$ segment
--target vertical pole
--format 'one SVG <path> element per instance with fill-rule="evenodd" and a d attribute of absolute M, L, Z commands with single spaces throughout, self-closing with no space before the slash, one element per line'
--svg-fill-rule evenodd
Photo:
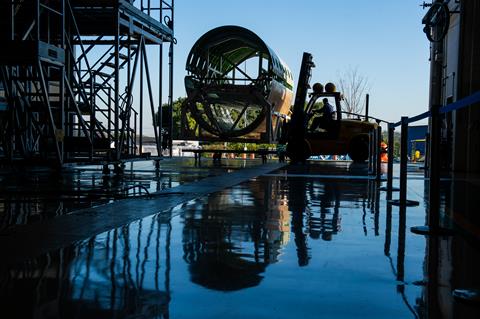
<path fill-rule="evenodd" d="M 399 210 L 398 236 L 397 263 L 397 292 L 403 292 L 406 286 L 403 284 L 405 273 L 405 254 L 406 232 L 406 206 L 401 206 Z"/>
<path fill-rule="evenodd" d="M 382 127 L 379 125 L 378 124 L 377 131 L 377 142 L 376 147 L 377 151 L 376 162 L 376 179 L 378 183 L 381 179 L 381 153 L 382 133 Z"/>
<path fill-rule="evenodd" d="M 165 277 L 164 288 L 168 296 L 170 297 L 170 282 L 171 260 L 171 245 L 172 229 L 172 225 L 170 221 L 169 221 L 167 225 L 167 231 L 165 245 Z"/>
<path fill-rule="evenodd" d="M 373 136 L 372 132 L 369 132 L 369 152 L 368 169 L 368 174 L 371 174 L 373 170 L 372 168 L 373 162 L 373 149 L 372 144 L 373 146 Z"/>
<path fill-rule="evenodd" d="M 392 205 L 391 203 L 387 203 L 386 208 L 386 212 L 385 231 L 385 235 L 384 252 L 385 256 L 390 256 L 391 237 L 392 227 Z"/>
<path fill-rule="evenodd" d="M 139 45 L 137 49 L 137 55 L 140 55 L 140 88 L 139 115 L 139 154 L 142 155 L 143 151 L 143 95 L 144 87 L 143 89 L 144 75 L 144 62 L 142 57 L 141 56 L 143 53 L 143 46 Z"/>
<path fill-rule="evenodd" d="M 132 103 L 132 94 L 130 89 L 131 85 L 131 71 L 132 73 L 131 66 L 131 35 L 132 31 L 129 25 L 128 33 L 127 42 L 128 40 L 127 47 L 127 94 L 125 97 L 127 102 L 126 105 L 126 110 L 128 107 L 128 113 L 130 114 L 130 103 Z M 136 138 L 135 133 L 136 135 L 136 129 L 131 133 L 130 126 L 130 116 L 128 117 L 127 134 L 128 138 L 127 139 L 127 143 L 130 147 L 128 151 L 129 155 L 130 154 L 136 155 L 136 152 L 133 146 L 135 143 L 134 138 Z M 135 128 L 137 123 L 134 123 Z M 135 118 L 136 121 L 136 115 Z"/>
<path fill-rule="evenodd" d="M 36 0 L 35 12 L 36 18 L 36 40 L 39 41 L 40 41 L 40 29 L 41 25 L 40 20 L 40 0 Z"/>
<path fill-rule="evenodd" d="M 10 3 L 10 40 L 12 40 L 13 42 L 15 35 L 15 4 L 12 0 Z"/>
<path fill-rule="evenodd" d="M 439 283 L 439 266 L 440 262 L 439 239 L 435 236 L 430 236 L 427 240 L 426 274 L 425 275 L 427 285 L 426 286 L 426 314 L 425 318 L 433 319 L 442 317 L 440 309 L 441 309 L 439 302 L 439 290 L 442 289 Z"/>
<path fill-rule="evenodd" d="M 407 181 L 407 169 L 408 153 L 407 155 L 408 149 L 407 145 L 408 143 L 408 117 L 401 117 L 401 149 L 400 172 L 400 204 L 402 205 L 406 203 Z"/>
<path fill-rule="evenodd" d="M 429 196 L 428 222 L 428 226 L 433 229 L 438 229 L 440 226 L 440 171 L 440 127 L 439 110 L 440 106 L 434 105 L 431 109 L 431 140 L 430 151 L 431 153 L 429 167 L 429 191 L 428 198 Z"/>
<path fill-rule="evenodd" d="M 425 165 L 424 169 L 424 173 L 425 177 L 428 177 L 430 164 L 429 165 L 430 159 L 430 144 L 431 134 L 427 132 L 425 136 L 426 143 L 425 148 L 425 158 L 424 165 Z"/>
<path fill-rule="evenodd" d="M 441 131 L 439 110 L 441 106 L 439 105 L 432 105 L 431 109 L 430 130 L 431 128 L 430 139 L 429 173 L 428 190 L 427 226 L 415 226 L 411 228 L 411 231 L 416 234 L 425 235 L 441 235 L 445 236 L 449 235 L 453 235 L 453 230 L 440 226 L 440 144 L 440 137 Z"/>
<path fill-rule="evenodd" d="M 60 78 L 59 82 L 60 86 L 60 113 L 61 119 L 60 117 L 61 125 L 60 123 L 62 134 L 62 140 L 60 148 L 61 150 L 61 161 L 63 165 L 65 159 L 64 146 L 64 137 L 66 134 L 65 129 L 66 131 L 66 124 L 65 126 L 66 121 L 65 102 L 65 64 L 62 64 L 60 71 Z M 61 40 L 61 45 L 63 49 L 65 46 L 65 0 L 62 0 L 61 4 L 62 8 L 61 33 L 62 31 Z"/>
<path fill-rule="evenodd" d="M 375 175 L 376 174 L 376 170 L 377 148 L 377 132 L 378 131 L 374 130 L 370 132 L 369 144 L 370 150 L 369 171 L 370 176 L 371 175 Z"/>
<path fill-rule="evenodd" d="M 379 226 L 380 218 L 379 220 L 380 214 L 380 190 L 376 187 L 375 183 L 372 182 L 372 192 L 374 195 L 373 205 L 374 217 L 374 230 L 375 236 L 379 236 L 380 235 L 379 230 Z"/>
<path fill-rule="evenodd" d="M 94 135 L 95 121 L 94 92 L 95 88 L 94 83 L 94 78 L 90 76 L 90 97 L 89 101 L 90 105 L 90 139 L 92 143 L 91 142 L 90 153 L 90 160 L 93 160 L 94 148 Z"/>
<path fill-rule="evenodd" d="M 158 95 L 157 122 L 159 134 L 159 139 L 161 147 L 163 145 L 163 133 L 162 135 L 163 127 L 163 113 L 162 107 L 163 93 L 163 40 L 161 45 L 160 43 L 159 50 L 159 65 L 158 72 L 159 76 L 158 87 Z M 158 149 L 158 156 L 162 156 L 162 148 Z"/>
<path fill-rule="evenodd" d="M 169 99 L 168 97 L 169 103 L 170 127 L 169 128 L 169 156 L 172 157 L 173 153 L 173 147 L 172 143 L 173 135 L 173 61 L 174 47 L 173 39 L 171 43 L 170 41 L 169 54 Z M 172 20 L 173 22 L 173 17 Z"/>
<path fill-rule="evenodd" d="M 159 76 L 158 87 L 158 108 L 157 110 L 158 114 L 157 121 L 159 136 L 159 142 L 161 146 L 158 152 L 158 156 L 162 156 L 163 138 L 163 133 L 162 135 L 163 127 L 163 112 L 162 108 L 163 98 L 163 39 L 159 47 L 159 59 L 158 72 Z M 162 22 L 163 20 L 163 1 L 160 1 L 159 17 L 159 21 Z"/>
<path fill-rule="evenodd" d="M 115 55 L 114 60 L 115 60 L 114 93 L 114 137 L 116 153 L 116 160 L 119 160 L 121 155 L 120 152 L 121 147 L 119 144 L 119 105 L 119 85 L 120 79 L 119 74 L 120 64 L 119 60 L 120 38 L 119 22 L 120 16 L 119 6 L 118 3 L 115 7 L 116 14 L 115 19 Z"/>
<path fill-rule="evenodd" d="M 368 121 L 369 119 L 369 94 L 366 94 L 366 99 L 365 114 L 365 120 Z"/>
<path fill-rule="evenodd" d="M 376 164 L 378 155 L 378 147 L 377 149 L 378 141 L 378 137 L 377 132 L 375 129 L 372 133 L 373 135 L 372 152 L 373 150 L 372 167 L 372 175 L 376 175 L 377 173 L 377 168 Z"/>
<path fill-rule="evenodd" d="M 395 129 L 392 123 L 388 123 L 388 157 L 387 178 L 387 199 L 391 199 L 392 197 L 393 185 L 393 171 L 394 149 L 394 131 Z"/>
<path fill-rule="evenodd" d="M 5 152 L 9 161 L 13 161 L 13 150 L 14 146 L 13 129 L 10 125 L 7 129 L 8 142 L 8 146 Z M 10 12 L 10 40 L 14 41 L 15 37 L 15 5 L 13 1 L 11 1 L 9 10 Z M 8 74 L 12 71 L 12 68 L 6 66 L 3 76 L 4 83 L 6 83 L 6 79 L 8 78 Z M 9 123 L 14 123 L 14 118 L 13 112 L 10 112 L 10 115 L 8 119 Z M 13 94 L 13 84 L 11 79 L 8 84 L 9 89 L 11 94 Z"/>
<path fill-rule="evenodd" d="M 9 147 L 8 151 L 8 158 L 11 162 L 14 156 L 15 140 L 14 125 L 9 125 L 8 132 Z M 10 13 L 11 19 L 11 27 L 10 40 L 15 40 L 16 29 L 15 28 L 15 2 L 11 1 Z M 38 31 L 39 25 L 38 21 L 39 5 L 37 0 L 37 4 L 35 7 L 36 33 L 38 39 Z M 9 81 L 10 91 L 11 89 L 10 95 L 13 96 L 15 95 L 15 87 L 13 84 L 12 80 Z M 7 68 L 5 80 L 8 77 L 13 74 L 14 66 Z M 12 110 L 10 113 L 9 123 L 15 123 L 15 115 Z M 16 109 L 16 102 L 13 102 L 13 105 Z M 34 71 L 32 68 L 32 75 Z"/>
<path fill-rule="evenodd" d="M 173 149 L 173 141 L 172 143 L 173 137 L 173 74 L 174 52 L 174 42 L 176 40 L 172 37 L 170 44 L 169 51 L 169 112 L 170 117 L 169 140 L 169 156 L 172 157 Z M 174 27 L 174 0 L 171 0 L 171 29 L 173 33 Z"/>
<path fill-rule="evenodd" d="M 137 155 L 137 146 L 136 142 L 137 126 L 137 114 L 138 113 L 134 112 L 134 126 L 133 135 L 132 144 L 133 142 L 132 149 L 132 154 Z"/>

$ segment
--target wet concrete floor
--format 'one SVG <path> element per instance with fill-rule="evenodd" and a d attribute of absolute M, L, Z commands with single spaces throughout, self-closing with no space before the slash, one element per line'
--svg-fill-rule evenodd
<path fill-rule="evenodd" d="M 130 178 L 126 173 L 117 189 L 142 181 L 150 192 L 171 195 L 146 198 L 115 200 L 110 196 L 69 208 L 65 216 L 50 216 L 21 225 L 10 223 L 0 234 L 0 246 L 6 257 L 0 264 L 0 308 L 2 318 L 332 318 L 479 318 L 480 307 L 455 301 L 451 293 L 454 288 L 480 288 L 479 223 L 475 208 L 480 200 L 474 193 L 480 184 L 467 176 L 442 179 L 442 222 L 457 229 L 456 235 L 449 237 L 425 237 L 412 234 L 409 227 L 425 224 L 426 191 L 423 171 L 412 165 L 410 169 L 408 198 L 422 203 L 417 207 L 399 208 L 386 203 L 386 192 L 379 191 L 379 184 L 367 175 L 366 166 L 342 162 L 312 162 L 305 166 L 262 167 L 258 161 L 227 161 L 216 167 L 206 161 L 194 168 L 193 163 L 178 160 L 162 163 L 159 175 L 172 180 L 164 188 L 147 163 L 134 163 L 139 171 Z M 39 243 L 50 233 L 48 229 L 63 228 L 64 232 L 54 236 L 58 240 L 43 249 Z M 85 230 L 72 237 L 66 226 L 54 226 L 60 219 Z M 101 176 L 101 172 L 92 174 L 86 170 L 72 174 L 85 178 L 85 186 L 92 181 L 85 176 Z M 86 227 L 70 216 L 77 216 L 102 227 Z M 43 198 L 39 198 L 40 211 L 48 214 L 49 206 L 41 206 Z M 101 218 L 117 210 L 118 218 Z M 94 189 L 104 190 L 102 182 L 94 183 Z M 9 177 L 2 176 L 2 186 Z M 123 218 L 122 209 L 129 211 Z M 32 192 L 26 184 L 25 191 Z"/>
<path fill-rule="evenodd" d="M 102 174 L 102 166 L 73 166 L 67 167 L 60 173 L 49 168 L 35 167 L 0 167 L 0 230 L 4 230 L 13 226 L 41 221 L 67 214 L 72 211 L 110 202 L 115 199 L 134 198 L 153 192 L 164 190 L 207 177 L 215 176 L 254 165 L 258 165 L 260 161 L 228 161 L 219 165 L 208 161 L 202 161 L 201 166 L 195 166 L 193 158 L 175 158 L 160 161 L 160 169 L 155 169 L 155 161 L 143 161 L 126 163 L 123 174 L 115 174 L 110 165 L 111 173 L 107 174 Z"/>

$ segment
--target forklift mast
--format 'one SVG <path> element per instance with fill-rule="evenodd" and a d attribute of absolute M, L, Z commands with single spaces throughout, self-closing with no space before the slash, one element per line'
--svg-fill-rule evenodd
<path fill-rule="evenodd" d="M 307 154 L 303 154 L 306 150 L 304 143 L 305 143 L 306 124 L 305 105 L 309 83 L 311 78 L 312 68 L 315 67 L 313 61 L 313 57 L 310 53 L 304 52 L 301 65 L 296 94 L 292 115 L 288 130 L 288 140 L 287 153 L 293 161 L 302 160 L 308 158 Z"/>
<path fill-rule="evenodd" d="M 312 70 L 315 66 L 313 62 L 313 57 L 310 53 L 304 52 L 303 55 L 299 77 L 298 82 L 296 94 L 293 108 L 292 121 L 296 114 L 299 115 L 304 114 L 306 98 L 307 98 L 307 92 L 309 87 L 309 83 L 311 78 Z M 301 126 L 304 127 L 304 125 Z"/>

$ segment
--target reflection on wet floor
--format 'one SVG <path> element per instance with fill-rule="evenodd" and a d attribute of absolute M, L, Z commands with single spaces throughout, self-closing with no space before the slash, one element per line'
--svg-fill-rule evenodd
<path fill-rule="evenodd" d="M 425 206 L 401 209 L 385 204 L 385 194 L 378 191 L 378 184 L 368 179 L 324 179 L 317 177 L 331 172 L 312 166 L 305 170 L 291 166 L 274 174 L 268 174 L 225 190 L 192 200 L 167 211 L 145 218 L 26 262 L 2 267 L 0 275 L 0 307 L 19 318 L 246 318 L 478 318 L 478 307 L 457 303 L 450 295 L 453 288 L 479 285 L 478 234 L 468 233 L 453 237 L 427 239 L 409 233 L 409 227 L 425 223 Z M 443 206 L 450 207 L 458 194 L 448 193 L 451 182 L 444 182 Z M 411 181 L 410 197 L 423 196 L 424 180 Z M 345 168 L 335 167 L 338 173 Z"/>
<path fill-rule="evenodd" d="M 2 296 L 1 301 L 3 313 L 15 314 L 10 318 L 129 318 L 134 314 L 141 314 L 149 318 L 155 318 L 168 313 L 169 291 L 170 250 L 169 246 L 171 227 L 167 217 L 155 216 L 155 217 L 116 229 L 63 249 L 29 261 L 19 266 L 8 269 L 2 269 Z"/>
<path fill-rule="evenodd" d="M 102 174 L 102 166 L 73 166 L 64 170 L 61 174 L 48 168 L 0 168 L 0 231 L 13 225 L 26 224 L 41 220 L 50 219 L 83 208 L 99 205 L 116 199 L 143 196 L 148 192 L 153 192 L 173 187 L 207 177 L 222 174 L 229 171 L 260 164 L 260 160 L 254 161 L 230 160 L 219 165 L 207 161 L 200 167 L 194 165 L 194 160 L 190 158 L 180 158 L 161 161 L 159 169 L 155 169 L 155 161 L 130 162 L 125 165 L 124 173 L 120 175 L 111 173 L 107 175 Z"/>

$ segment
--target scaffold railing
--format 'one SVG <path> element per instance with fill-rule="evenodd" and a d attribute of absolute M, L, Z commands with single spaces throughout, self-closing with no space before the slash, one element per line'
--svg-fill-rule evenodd
<path fill-rule="evenodd" d="M 0 36 L 5 48 L 0 54 L 0 160 L 9 162 L 24 161 L 61 165 L 68 162 L 109 162 L 147 156 L 142 149 L 146 129 L 162 106 L 164 87 L 168 87 L 168 106 L 170 113 L 173 90 L 173 46 L 176 41 L 174 37 L 174 0 L 145 1 L 109 0 L 100 1 L 84 0 L 25 0 L 21 1 L 7 1 L 0 3 Z M 161 156 L 162 132 L 171 130 L 171 126 L 164 128 L 154 123 L 149 133 L 155 135 L 157 154 Z M 168 76 L 163 75 L 164 45 L 168 45 Z M 154 54 L 158 71 L 150 74 L 149 61 Z M 154 90 L 153 83 L 158 83 L 158 90 Z M 159 50 L 148 49 L 152 46 L 159 47 Z M 148 96 L 148 101 L 144 101 L 143 95 Z"/>

